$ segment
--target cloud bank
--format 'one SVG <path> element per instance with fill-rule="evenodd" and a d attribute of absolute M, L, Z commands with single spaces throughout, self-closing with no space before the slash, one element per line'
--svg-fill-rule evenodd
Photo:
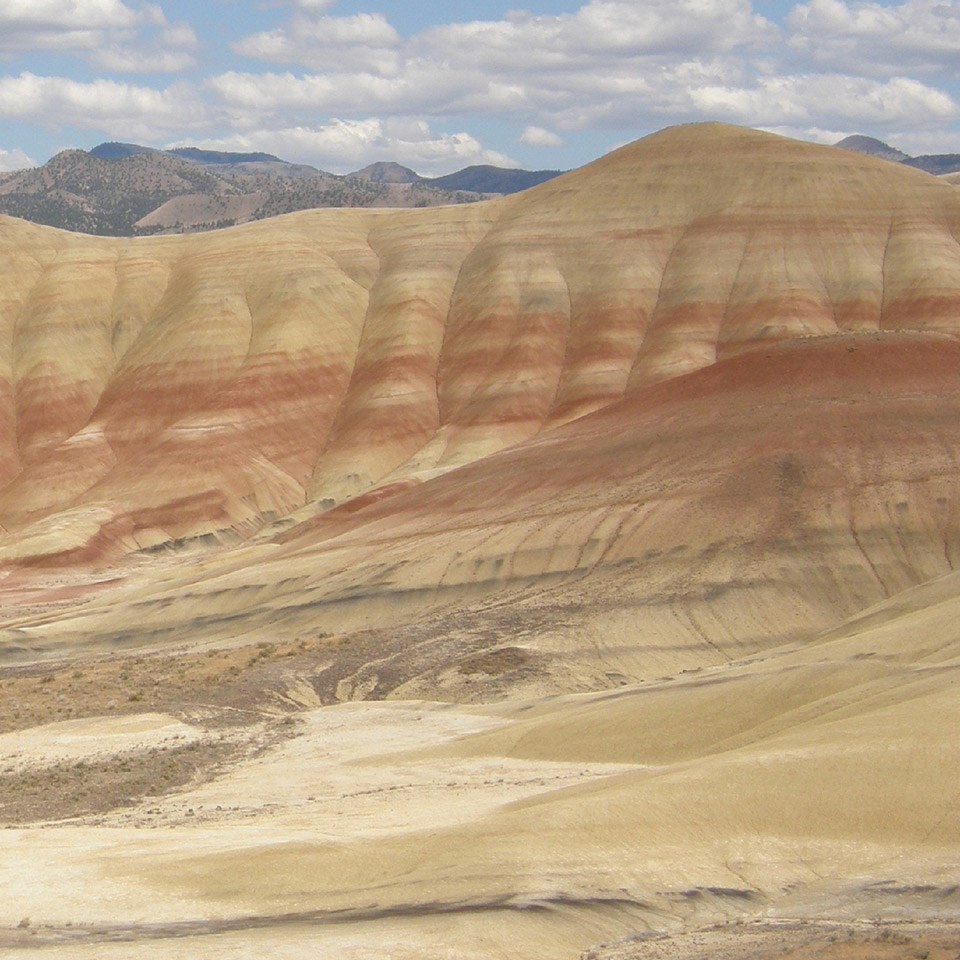
<path fill-rule="evenodd" d="M 511 162 L 510 149 L 561 151 L 584 135 L 606 135 L 610 144 L 673 123 L 716 118 L 830 141 L 853 131 L 880 135 L 910 150 L 939 134 L 943 148 L 960 143 L 960 86 L 960 0 L 906 0 L 887 4 L 870 0 L 802 0 L 778 18 L 763 14 L 770 4 L 738 0 L 592 0 L 572 12 L 542 16 L 518 10 L 499 19 L 443 23 L 406 35 L 381 11 L 339 12 L 335 0 L 295 0 L 270 7 L 273 23 L 266 29 L 241 32 L 229 42 L 232 69 L 206 69 L 213 41 L 192 24 L 170 19 L 162 3 L 137 4 L 123 0 L 9 0 L 0 7 L 0 51 L 9 63 L 31 51 L 54 51 L 84 64 L 89 76 L 46 74 L 35 68 L 0 74 L 0 120 L 97 130 L 110 137 L 263 149 L 336 170 L 351 169 L 373 159 L 396 159 L 432 173 L 466 162 Z"/>

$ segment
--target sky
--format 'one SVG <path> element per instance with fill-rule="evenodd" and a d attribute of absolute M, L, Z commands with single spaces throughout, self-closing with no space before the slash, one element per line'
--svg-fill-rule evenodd
<path fill-rule="evenodd" d="M 0 0 L 0 172 L 42 163 L 64 148 L 88 149 L 105 140 L 269 153 L 341 174 L 378 160 L 396 160 L 425 175 L 440 175 L 478 162 L 538 169 L 570 169 L 625 143 L 677 123 L 716 119 L 830 144 L 853 132 L 876 136 L 911 154 L 960 152 L 960 0 L 517 0 L 74 0 Z"/>

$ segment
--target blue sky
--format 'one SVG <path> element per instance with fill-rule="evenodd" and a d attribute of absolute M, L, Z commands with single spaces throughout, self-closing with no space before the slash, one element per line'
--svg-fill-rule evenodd
<path fill-rule="evenodd" d="M 960 152 L 960 0 L 532 0 L 528 2 L 404 0 L 0 0 L 0 171 L 44 162 L 60 149 L 122 139 L 155 146 L 196 145 L 236 150 L 261 150 L 336 172 L 349 172 L 375 160 L 394 159 L 429 176 L 485 162 L 533 168 L 571 168 L 626 142 L 674 123 L 718 119 L 828 143 L 854 132 L 875 135 L 911 153 Z"/>

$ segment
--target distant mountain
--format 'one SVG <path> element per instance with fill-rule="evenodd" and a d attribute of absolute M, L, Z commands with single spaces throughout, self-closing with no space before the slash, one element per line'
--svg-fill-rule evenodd
<path fill-rule="evenodd" d="M 556 170 L 529 171 L 518 169 L 510 169 L 487 165 L 476 165 L 448 175 L 429 179 L 426 182 L 435 187 L 451 190 L 464 190 L 482 193 L 511 194 L 525 190 L 559 176 L 564 171 Z"/>
<path fill-rule="evenodd" d="M 198 231 L 219 228 L 299 210 L 321 207 L 416 207 L 472 202 L 487 196 L 516 193 L 556 176 L 560 171 L 527 171 L 477 165 L 443 177 L 426 178 L 395 162 L 376 162 L 348 176 L 333 175 L 308 165 L 291 163 L 265 151 L 244 153 L 187 147 L 162 150 L 124 142 L 105 142 L 87 151 L 68 149 L 41 167 L 0 175 L 0 212 L 38 223 L 91 234 L 121 236 Z"/>
<path fill-rule="evenodd" d="M 289 163 L 267 153 L 234 153 L 187 148 L 165 151 L 124 143 L 103 143 L 89 152 L 68 149 L 41 167 L 0 175 L 0 212 L 38 223 L 90 234 L 123 236 L 209 230 L 295 211 L 320 207 L 408 207 L 471 202 L 481 198 L 477 193 L 438 187 L 414 175 L 415 181 L 336 176 L 309 166 Z"/>
<path fill-rule="evenodd" d="M 0 212 L 35 222 L 80 232 L 107 235 L 135 235 L 137 221 L 174 196 L 188 194 L 216 193 L 227 188 L 219 178 L 200 167 L 156 151 L 131 152 L 117 160 L 105 160 L 81 150 L 68 150 L 58 154 L 43 166 L 0 176 Z"/>
<path fill-rule="evenodd" d="M 904 165 L 915 167 L 937 176 L 960 172 L 960 154 L 944 154 L 942 155 L 925 155 L 909 158 L 903 161 Z"/>
<path fill-rule="evenodd" d="M 888 160 L 919 169 L 936 176 L 960 172 L 960 154 L 925 155 L 913 157 L 877 139 L 862 135 L 853 135 L 845 138 L 835 144 L 835 146 Z"/>
<path fill-rule="evenodd" d="M 93 156 L 105 160 L 120 160 L 132 155 L 155 152 L 161 152 L 151 148 L 123 142 L 105 142 L 93 148 L 88 152 Z"/>
<path fill-rule="evenodd" d="M 394 162 L 375 162 L 349 175 L 350 176 L 375 182 L 384 183 L 412 183 L 423 182 L 423 178 L 411 169 Z"/>
<path fill-rule="evenodd" d="M 262 152 L 246 153 L 206 150 L 194 147 L 186 147 L 184 148 L 175 148 L 165 151 L 180 158 L 203 164 L 232 165 L 263 161 L 283 163 L 278 156 Z"/>
<path fill-rule="evenodd" d="M 275 174 L 293 177 L 313 177 L 325 173 L 312 166 L 289 163 L 272 154 L 261 152 L 238 152 L 207 150 L 194 147 L 175 148 L 168 150 L 160 150 L 122 142 L 106 142 L 93 148 L 88 152 L 93 156 L 107 160 L 121 160 L 130 156 L 149 153 L 164 154 L 206 167 L 215 172 L 227 173 Z"/>
<path fill-rule="evenodd" d="M 525 190 L 558 176 L 563 171 L 555 170 L 531 171 L 485 165 L 470 166 L 452 174 L 431 178 L 422 177 L 412 170 L 397 163 L 387 162 L 378 162 L 369 165 L 349 176 L 382 183 L 417 183 L 438 189 L 462 191 L 481 194 L 509 195 Z"/>
<path fill-rule="evenodd" d="M 909 155 L 875 138 L 863 135 L 853 135 L 845 138 L 835 144 L 835 146 L 863 154 L 874 156 L 896 162 L 900 162 L 910 159 Z"/>
<path fill-rule="evenodd" d="M 194 147 L 174 148 L 167 150 L 162 150 L 124 142 L 104 142 L 89 150 L 90 155 L 105 160 L 120 160 L 130 156 L 147 153 L 164 153 L 200 164 L 231 165 L 265 161 L 283 163 L 279 158 L 271 154 L 260 152 L 246 153 L 206 150 Z"/>

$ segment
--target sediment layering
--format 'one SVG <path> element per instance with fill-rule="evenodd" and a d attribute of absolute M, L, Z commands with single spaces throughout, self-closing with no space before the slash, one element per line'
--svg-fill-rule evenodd
<path fill-rule="evenodd" d="M 128 241 L 83 237 L 0 219 L 0 576 L 3 723 L 0 816 L 12 823 L 0 862 L 0 941 L 52 956 L 223 956 L 574 957 L 589 947 L 619 957 L 640 949 L 632 934 L 748 917 L 956 919 L 960 842 L 956 607 L 960 545 L 960 194 L 926 174 L 843 151 L 709 123 L 666 130 L 523 194 L 469 206 L 410 211 L 322 210 L 199 236 Z"/>

